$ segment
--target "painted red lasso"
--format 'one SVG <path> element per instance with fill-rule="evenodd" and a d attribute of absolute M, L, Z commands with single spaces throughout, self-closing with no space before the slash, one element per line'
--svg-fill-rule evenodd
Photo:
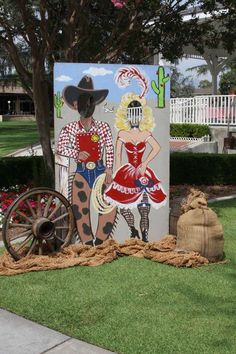
<path fill-rule="evenodd" d="M 142 91 L 139 97 L 142 98 L 147 93 L 148 89 L 148 80 L 142 72 L 137 68 L 133 66 L 128 66 L 130 67 L 124 67 L 118 70 L 115 75 L 115 81 L 119 87 L 126 87 L 130 85 L 131 81 L 131 79 L 135 79 L 137 80 L 139 85 L 142 89 Z"/>

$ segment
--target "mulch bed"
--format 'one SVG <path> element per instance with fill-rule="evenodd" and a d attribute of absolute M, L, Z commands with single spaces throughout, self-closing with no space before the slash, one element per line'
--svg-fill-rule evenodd
<path fill-rule="evenodd" d="M 186 198 L 189 193 L 190 193 L 190 189 L 193 188 L 197 189 L 205 193 L 208 197 L 208 199 L 212 199 L 220 197 L 228 196 L 236 194 L 236 185 L 215 185 L 211 186 L 202 185 L 198 186 L 192 185 L 172 185 L 174 186 L 170 186 L 170 203 L 174 202 L 182 198 Z"/>

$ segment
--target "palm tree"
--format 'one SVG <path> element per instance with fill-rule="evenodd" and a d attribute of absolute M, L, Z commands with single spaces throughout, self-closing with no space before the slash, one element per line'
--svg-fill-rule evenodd
<path fill-rule="evenodd" d="M 235 58 L 222 58 L 215 55 L 216 56 L 211 56 L 207 55 L 209 56 L 204 57 L 207 63 L 189 68 L 185 71 L 195 71 L 198 77 L 202 75 L 206 75 L 209 71 L 211 73 L 212 79 L 212 94 L 215 95 L 217 94 L 217 85 L 218 77 L 219 73 L 224 71 L 229 68 L 231 64 L 234 60 L 235 63 Z"/>

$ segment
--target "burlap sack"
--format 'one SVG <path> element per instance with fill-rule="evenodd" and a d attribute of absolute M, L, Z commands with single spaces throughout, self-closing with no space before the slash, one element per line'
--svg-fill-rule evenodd
<path fill-rule="evenodd" d="M 195 199 L 195 201 L 191 200 L 190 206 L 189 210 L 182 215 L 180 217 L 177 224 L 177 238 L 176 249 L 178 250 L 199 252 L 203 256 L 212 261 L 217 261 L 223 259 L 223 250 L 224 246 L 223 229 L 221 224 L 219 221 L 217 216 L 214 211 L 207 207 L 207 201 L 205 204 L 203 201 L 202 196 Z"/>

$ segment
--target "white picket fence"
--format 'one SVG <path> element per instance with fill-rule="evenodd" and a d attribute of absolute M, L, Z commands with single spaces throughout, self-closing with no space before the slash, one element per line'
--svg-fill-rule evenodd
<path fill-rule="evenodd" d="M 210 125 L 225 125 L 236 126 L 236 95 L 213 95 L 209 96 L 200 96 L 189 98 L 170 98 L 170 122 L 173 123 L 203 124 Z"/>

